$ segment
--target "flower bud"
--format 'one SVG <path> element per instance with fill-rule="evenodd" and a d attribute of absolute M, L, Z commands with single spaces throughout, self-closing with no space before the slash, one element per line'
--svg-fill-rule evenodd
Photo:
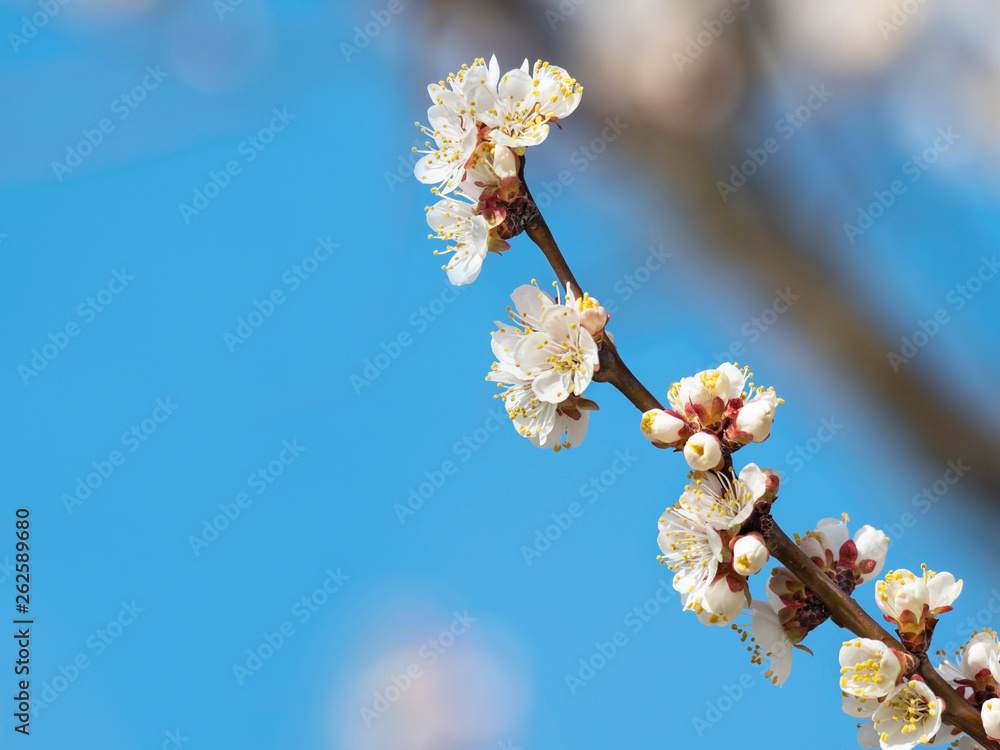
<path fill-rule="evenodd" d="M 982 722 L 987 735 L 992 739 L 996 740 L 1000 739 L 1000 699 L 994 698 L 986 701 L 983 705 L 981 713 Z"/>
<path fill-rule="evenodd" d="M 740 433 L 750 436 L 750 442 L 762 442 L 769 437 L 775 412 L 774 405 L 767 400 L 761 399 L 749 402 L 741 408 L 737 414 L 735 422 L 736 430 Z"/>
<path fill-rule="evenodd" d="M 855 569 L 858 584 L 871 580 L 878 576 L 883 567 L 887 552 L 889 539 L 883 532 L 869 525 L 865 525 L 855 533 L 854 540 L 857 551 L 857 559 Z"/>
<path fill-rule="evenodd" d="M 978 634 L 972 637 L 966 645 L 964 661 L 967 666 L 969 674 L 976 675 L 986 670 L 995 673 L 997 662 L 997 644 L 995 638 L 988 632 Z M 998 704 L 996 710 L 1000 713 L 1000 704 Z"/>
<path fill-rule="evenodd" d="M 762 471 L 766 478 L 765 492 L 758 500 L 758 504 L 770 504 L 775 500 L 780 486 L 781 479 L 780 475 L 776 470 L 768 468 L 763 468 Z"/>
<path fill-rule="evenodd" d="M 748 534 L 737 539 L 733 547 L 733 559 L 732 564 L 735 572 L 744 577 L 758 573 L 767 562 L 769 558 L 768 550 L 758 534 Z"/>
<path fill-rule="evenodd" d="M 582 297 L 574 297 L 572 288 L 570 288 L 571 302 L 579 309 L 581 325 L 598 341 L 610 316 L 595 298 L 590 297 L 588 293 L 584 293 Z"/>
<path fill-rule="evenodd" d="M 580 316 L 582 325 L 595 337 L 603 330 L 609 318 L 609 316 L 603 307 L 591 308 L 582 311 Z"/>
<path fill-rule="evenodd" d="M 710 584 L 700 602 L 700 607 L 697 611 L 699 621 L 704 624 L 721 626 L 733 621 L 738 617 L 746 603 L 745 584 L 727 576 L 721 576 Z"/>
<path fill-rule="evenodd" d="M 691 434 L 691 429 L 685 422 L 672 412 L 658 409 L 654 409 L 644 412 L 641 423 L 641 428 L 644 435 L 656 446 L 663 448 L 679 447 Z"/>
<path fill-rule="evenodd" d="M 903 612 L 908 611 L 914 614 L 914 619 L 922 616 L 923 608 L 928 602 L 928 595 L 927 588 L 924 582 L 921 580 L 906 583 L 899 588 L 894 593 L 894 602 L 896 607 L 899 612 Z"/>
<path fill-rule="evenodd" d="M 719 468 L 723 462 L 723 457 L 720 443 L 717 437 L 705 432 L 697 432 L 688 439 L 684 447 L 683 454 L 689 465 L 694 471 L 709 471 Z"/>

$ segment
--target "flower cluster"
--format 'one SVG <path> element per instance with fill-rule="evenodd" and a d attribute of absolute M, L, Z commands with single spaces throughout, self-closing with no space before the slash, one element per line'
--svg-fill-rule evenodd
<path fill-rule="evenodd" d="M 754 388 L 751 372 L 730 362 L 717 367 L 680 380 L 670 387 L 668 397 L 671 410 L 655 409 L 644 412 L 640 426 L 644 435 L 657 447 L 681 449 L 693 472 L 682 496 L 659 518 L 660 561 L 674 572 L 673 586 L 680 592 L 684 610 L 693 610 L 703 624 L 729 625 L 750 640 L 751 660 L 760 664 L 771 661 L 765 676 L 781 686 L 790 673 L 793 649 L 809 650 L 800 644 L 809 632 L 831 616 L 819 597 L 782 566 L 774 569 L 765 587 L 766 599 L 752 599 L 748 578 L 762 569 L 770 557 L 765 537 L 772 523 L 769 513 L 781 483 L 778 472 L 749 464 L 736 476 L 732 468 L 732 454 L 749 443 L 768 439 L 779 399 L 773 389 Z M 836 586 L 849 595 L 858 585 L 880 574 L 889 544 L 885 534 L 866 524 L 851 536 L 844 519 L 825 519 L 796 544 Z M 736 621 L 745 610 L 751 614 L 749 632 Z"/>
<path fill-rule="evenodd" d="M 801 643 L 810 632 L 828 619 L 830 612 L 816 595 L 783 566 L 772 569 L 770 578 L 765 588 L 767 599 L 751 603 L 752 622 L 751 627 L 755 660 L 771 660 L 770 670 L 766 674 L 776 685 L 782 685 L 791 670 L 792 648 L 807 650 Z M 883 567 L 888 547 L 888 536 L 868 525 L 862 526 L 851 538 L 845 516 L 841 519 L 828 518 L 820 521 L 815 530 L 796 540 L 799 548 L 844 592 L 850 594 L 859 585 L 877 576 Z"/>
<path fill-rule="evenodd" d="M 726 362 L 671 384 L 662 405 L 625 367 L 606 328 L 609 312 L 577 286 L 524 182 L 526 148 L 540 144 L 580 103 L 583 88 L 562 69 L 541 61 L 502 73 L 495 57 L 477 60 L 427 89 L 432 102 L 423 131 L 428 139 L 413 172 L 440 199 L 425 211 L 432 236 L 445 241 L 446 273 L 453 285 L 469 284 L 478 278 L 487 254 L 507 251 L 510 240 L 525 231 L 542 250 L 565 287 L 565 296 L 545 293 L 533 281 L 514 290 L 508 320 L 491 333 L 495 361 L 486 379 L 495 383 L 515 429 L 537 446 L 559 450 L 579 445 L 586 435 L 590 413 L 599 407 L 584 394 L 595 379 L 611 382 L 643 411 L 640 429 L 653 446 L 681 451 L 691 471 L 683 493 L 658 519 L 659 561 L 670 569 L 684 609 L 708 626 L 728 625 L 740 634 L 756 664 L 769 663 L 765 676 L 778 686 L 788 679 L 795 649 L 812 652 L 802 644 L 809 633 L 830 618 L 864 636 L 843 642 L 839 656 L 843 710 L 860 720 L 858 739 L 864 748 L 907 750 L 921 744 L 951 744 L 961 750 L 981 748 L 964 730 L 981 741 L 1000 737 L 1000 645 L 992 629 L 974 634 L 953 661 L 943 658 L 935 675 L 926 657 L 939 616 L 951 609 L 963 586 L 949 573 L 890 571 L 876 586 L 875 599 L 886 620 L 895 626 L 898 642 L 863 614 L 850 598 L 858 586 L 881 575 L 890 541 L 884 533 L 866 524 L 850 534 L 847 516 L 824 519 L 793 544 L 770 515 L 782 480 L 776 471 L 749 462 L 737 474 L 732 454 L 748 445 L 769 439 L 780 399 L 773 389 L 754 386 L 749 368 Z M 785 566 L 772 569 L 760 600 L 752 597 L 750 578 L 762 571 L 773 553 Z M 964 699 L 981 716 L 982 728 L 974 725 Z"/>
<path fill-rule="evenodd" d="M 680 593 L 684 609 L 695 611 L 700 621 L 710 625 L 722 625 L 734 621 L 749 600 L 747 577 L 760 571 L 770 557 L 759 533 L 741 533 L 756 507 L 768 504 L 776 491 L 776 483 L 768 481 L 770 476 L 754 464 L 748 464 L 737 477 L 720 473 L 690 473 L 690 481 L 677 503 L 666 509 L 659 521 L 658 543 L 662 553 L 659 560 L 675 572 L 673 586 Z"/>
<path fill-rule="evenodd" d="M 985 731 L 990 738 L 1000 740 L 1000 646 L 995 632 L 989 628 L 973 634 L 968 642 L 955 652 L 955 662 L 943 657 L 937 670 L 956 690 L 960 696 L 980 712 Z M 964 736 L 959 743 L 967 746 L 964 750 L 980 746 Z M 939 656 L 946 655 L 941 651 Z"/>
<path fill-rule="evenodd" d="M 957 692 L 971 704 L 980 707 L 1000 697 L 1000 644 L 998 644 L 997 635 L 991 628 L 974 633 L 968 642 L 955 652 L 955 663 L 943 658 L 938 672 L 955 686 Z M 999 734 L 990 732 L 994 737 Z M 942 657 L 945 652 L 938 652 Z"/>
<path fill-rule="evenodd" d="M 859 638 L 844 643 L 840 655 L 843 708 L 846 714 L 863 720 L 859 727 L 858 740 L 862 747 L 886 750 L 908 750 L 918 745 L 944 744 L 958 738 L 959 745 L 971 750 L 979 745 L 942 722 L 944 702 L 915 672 L 921 658 L 926 652 L 939 614 L 950 610 L 963 585 L 949 573 L 936 574 L 922 566 L 923 574 L 919 577 L 907 570 L 890 571 L 876 586 L 876 601 L 886 620 L 895 624 L 903 647 L 901 652 L 880 641 Z M 1000 650 L 992 630 L 973 635 L 955 664 L 945 658 L 936 671 L 955 687 L 958 693 L 981 712 L 986 730 L 991 737 L 1000 734 L 1000 715 L 992 715 L 999 708 L 997 680 L 1000 675 Z"/>
<path fill-rule="evenodd" d="M 496 323 L 499 329 L 492 333 L 492 348 L 497 359 L 486 378 L 505 390 L 496 397 L 502 398 L 518 432 L 540 447 L 569 448 L 580 444 L 586 434 L 589 411 L 599 408 L 594 402 L 582 396 L 599 364 L 599 342 L 609 316 L 598 303 L 587 295 L 575 297 L 571 288 L 564 303 L 555 300 L 532 283 L 519 287 L 511 296 L 515 309 L 508 308 L 511 324 Z"/>
<path fill-rule="evenodd" d="M 777 397 L 773 389 L 754 388 L 748 368 L 739 369 L 734 363 L 724 363 L 714 369 L 701 372 L 671 385 L 668 395 L 671 410 L 653 409 L 644 413 L 640 429 L 656 447 L 682 449 L 690 468 L 696 471 L 712 471 L 722 468 L 725 456 L 752 442 L 762 442 L 770 436 L 776 406 L 783 401 Z"/>
<path fill-rule="evenodd" d="M 469 284 L 477 278 L 487 253 L 509 249 L 507 240 L 522 232 L 532 217 L 533 205 L 520 177 L 525 149 L 545 141 L 550 125 L 570 115 L 580 103 L 583 88 L 561 68 L 538 60 L 530 70 L 528 61 L 501 76 L 495 55 L 488 64 L 480 58 L 427 89 L 433 105 L 427 111 L 428 126 L 417 125 L 429 139 L 414 169 L 415 176 L 442 198 L 427 210 L 427 221 L 437 238 L 449 243 L 443 253 L 452 255 L 443 267 L 453 285 Z"/>

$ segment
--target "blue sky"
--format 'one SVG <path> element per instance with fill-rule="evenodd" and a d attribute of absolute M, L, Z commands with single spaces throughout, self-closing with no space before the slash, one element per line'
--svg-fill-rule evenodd
<path fill-rule="evenodd" d="M 380 7 L 245 2 L 222 16 L 210 4 L 166 6 L 131 24 L 93 23 L 70 7 L 16 51 L 4 46 L 0 66 L 9 115 L 1 121 L 0 295 L 6 471 L 3 560 L 13 556 L 14 508 L 28 507 L 32 516 L 32 686 L 39 708 L 30 727 L 37 747 L 410 748 L 703 747 L 733 741 L 769 748 L 768 721 L 823 734 L 828 747 L 854 747 L 854 725 L 839 710 L 835 649 L 843 636 L 830 625 L 812 634 L 783 690 L 768 685 L 732 632 L 704 628 L 680 608 L 656 559 L 656 519 L 684 485 L 683 461 L 647 445 L 631 405 L 607 386 L 593 389 L 601 407 L 581 448 L 555 454 L 532 447 L 504 422 L 484 377 L 492 360 L 487 338 L 512 289 L 530 279 L 551 280 L 540 253 L 523 237 L 503 259 L 489 257 L 479 281 L 457 291 L 446 285 L 423 219 L 429 193 L 404 172 L 425 106 L 415 6 L 408 6 L 349 60 L 339 46 Z M 961 482 L 923 513 L 912 501 L 957 455 L 917 464 L 883 409 L 857 392 L 788 312 L 755 338 L 743 326 L 772 305 L 708 260 L 682 213 L 663 213 L 613 143 L 584 169 L 573 154 L 603 127 L 580 117 L 529 155 L 539 184 L 566 168 L 575 179 L 544 210 L 578 277 L 599 299 L 618 303 L 611 330 L 631 367 L 661 398 L 671 381 L 718 363 L 715 354 L 740 341 L 760 383 L 774 386 L 786 400 L 771 439 L 738 455 L 787 475 L 775 513 L 790 532 L 844 512 L 895 537 L 889 565 L 952 569 L 967 585 L 945 634 L 989 607 L 994 582 L 972 552 L 994 535 L 966 504 Z M 878 303 L 903 334 L 914 329 L 996 244 L 995 196 L 959 171 L 939 170 L 912 188 L 897 212 L 837 260 L 863 293 L 877 275 Z M 918 355 L 974 395 L 984 382 L 948 360 L 996 365 L 996 291 L 987 287 Z M 791 143 L 781 175 L 821 174 L 827 160 L 805 136 Z M 860 104 L 833 100 L 824 111 L 848 143 Z M 909 155 L 899 150 L 871 166 L 872 191 L 888 183 Z M 33 5 L 0 11 L 0 31 L 17 30 Z M 765 94 L 759 119 L 763 135 L 781 113 Z M 561 523 L 550 547 L 525 555 L 550 525 Z M 584 680 L 580 663 L 603 651 L 605 664 Z M 3 601 L 14 600 L 11 576 L 0 582 Z"/>

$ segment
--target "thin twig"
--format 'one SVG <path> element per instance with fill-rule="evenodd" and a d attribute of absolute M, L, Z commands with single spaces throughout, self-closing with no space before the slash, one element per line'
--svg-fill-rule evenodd
<path fill-rule="evenodd" d="M 652 409 L 662 409 L 661 404 L 630 370 L 622 359 L 608 334 L 602 343 L 600 351 L 600 366 L 593 376 L 597 382 L 609 382 L 625 395 L 642 412 Z M 582 293 L 582 289 L 569 267 L 544 219 L 536 207 L 535 215 L 526 227 L 526 233 L 541 250 L 564 288 L 572 287 L 574 294 L 578 296 Z"/>

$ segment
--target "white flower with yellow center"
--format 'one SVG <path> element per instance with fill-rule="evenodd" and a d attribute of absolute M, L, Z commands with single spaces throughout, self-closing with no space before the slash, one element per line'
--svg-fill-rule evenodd
<path fill-rule="evenodd" d="M 735 430 L 742 436 L 748 436 L 748 442 L 762 442 L 769 437 L 775 413 L 776 406 L 781 402 L 774 391 L 761 389 L 756 392 L 738 411 L 735 421 Z"/>
<path fill-rule="evenodd" d="M 750 463 L 743 468 L 738 477 L 726 476 L 716 473 L 693 473 L 688 476 L 694 481 L 685 488 L 685 493 L 681 497 L 681 503 L 686 499 L 693 508 L 695 504 L 704 512 L 706 519 L 733 533 L 737 532 L 753 511 L 755 502 L 763 496 L 766 490 L 767 476 L 756 464 Z"/>
<path fill-rule="evenodd" d="M 924 745 L 931 744 L 942 725 L 943 700 L 937 696 L 933 692 L 923 681 L 914 679 L 896 686 L 876 708 L 872 716 L 873 727 L 883 750 L 909 750 L 919 744 Z"/>
<path fill-rule="evenodd" d="M 468 113 L 457 117 L 442 105 L 434 105 L 428 111 L 429 127 L 420 126 L 423 133 L 434 140 L 425 142 L 425 149 L 417 151 L 425 155 L 415 164 L 414 173 L 417 179 L 426 184 L 434 186 L 432 191 L 444 195 L 458 187 L 465 175 L 467 163 L 474 153 L 478 139 L 478 132 L 472 116 Z"/>
<path fill-rule="evenodd" d="M 769 555 L 766 545 L 758 534 L 754 533 L 739 537 L 733 547 L 733 565 L 735 572 L 744 577 L 758 573 L 768 561 Z"/>
<path fill-rule="evenodd" d="M 479 141 L 480 110 L 496 107 L 495 89 L 499 79 L 499 68 L 494 57 L 488 66 L 481 58 L 476 60 L 471 67 L 464 65 L 458 73 L 449 75 L 446 81 L 428 85 L 428 93 L 433 103 L 427 113 L 429 127 L 418 125 L 423 133 L 434 140 L 425 142 L 426 150 L 413 149 L 425 154 L 414 167 L 414 175 L 423 183 L 435 186 L 433 191 L 448 194 L 460 185 Z"/>
<path fill-rule="evenodd" d="M 458 94 L 464 96 L 475 86 L 482 85 L 495 92 L 500 79 L 500 71 L 497 59 L 494 54 L 488 64 L 483 58 L 477 58 L 470 67 L 465 65 L 456 73 L 449 75 L 447 81 L 452 90 Z"/>
<path fill-rule="evenodd" d="M 689 466 L 695 471 L 705 472 L 721 468 L 724 462 L 721 443 L 716 436 L 706 432 L 696 432 L 688 438 L 683 449 L 683 454 Z"/>
<path fill-rule="evenodd" d="M 491 129 L 487 137 L 497 143 L 515 148 L 539 145 L 548 136 L 549 124 L 569 116 L 580 103 L 583 87 L 563 69 L 538 60 L 530 73 L 526 59 L 521 68 L 509 71 L 500 80 L 495 90 L 490 90 L 486 85 L 471 88 L 466 95 L 484 103 L 491 97 L 495 97 L 495 105 L 478 109 L 477 117 Z"/>
<path fill-rule="evenodd" d="M 866 638 L 857 638 L 843 643 L 839 655 L 841 670 L 840 686 L 842 691 L 859 698 L 877 699 L 888 695 L 894 687 L 902 672 L 902 667 L 899 659 L 893 650 L 880 641 Z"/>
<path fill-rule="evenodd" d="M 451 244 L 443 251 L 435 250 L 435 255 L 442 253 L 452 253 L 452 258 L 441 268 L 446 270 L 449 279 L 453 285 L 462 285 L 470 283 L 476 279 L 480 273 L 483 261 L 488 251 L 489 233 L 489 226 L 486 218 L 475 213 L 475 205 L 467 202 L 446 197 L 427 209 L 427 222 L 438 238 Z"/>
<path fill-rule="evenodd" d="M 573 304 L 560 304 L 533 285 L 522 285 L 511 296 L 516 310 L 509 315 L 515 325 L 498 324 L 499 330 L 493 333 L 492 346 L 498 361 L 486 378 L 507 389 L 500 395 L 518 431 L 540 447 L 570 447 L 579 444 L 585 435 L 588 411 L 596 408 L 595 404 L 581 397 L 598 365 L 598 348 L 591 335 L 581 323 L 578 309 Z M 562 441 L 564 431 L 567 439 Z"/>
<path fill-rule="evenodd" d="M 661 517 L 658 524 L 659 532 L 657 542 L 663 554 L 659 560 L 675 573 L 672 586 L 685 597 L 684 610 L 692 610 L 696 608 L 708 587 L 715 578 L 719 564 L 723 559 L 724 546 L 717 525 L 709 521 L 703 496 L 697 495 L 687 489 L 676 504 L 668 508 Z"/>
<path fill-rule="evenodd" d="M 885 579 L 876 582 L 876 603 L 889 621 L 911 626 L 935 619 L 937 615 L 951 610 L 951 605 L 962 590 L 962 580 L 956 581 L 952 574 L 945 572 L 938 574 L 925 568 L 919 577 L 904 568 L 886 574 Z"/>
<path fill-rule="evenodd" d="M 754 504 L 766 490 L 766 476 L 755 464 L 749 464 L 735 477 L 724 478 L 716 474 L 691 473 L 690 481 L 677 503 L 666 509 L 659 521 L 658 544 L 662 552 L 659 560 L 675 573 L 673 587 L 681 594 L 684 610 L 694 610 L 705 624 L 722 625 L 732 621 L 741 612 L 744 599 L 745 579 L 730 566 L 733 554 L 726 545 L 753 512 Z M 720 574 L 722 564 L 729 566 Z"/>
<path fill-rule="evenodd" d="M 659 409 L 652 409 L 643 414 L 640 425 L 641 431 L 655 446 L 662 448 L 669 448 L 678 447 L 684 443 L 691 434 L 691 429 L 683 419 L 673 412 Z"/>
<path fill-rule="evenodd" d="M 485 142 L 477 150 L 472 158 L 464 178 L 460 185 L 460 190 L 472 200 L 479 200 L 484 192 L 491 194 L 511 184 L 519 185 L 517 159 L 509 148 Z"/>

